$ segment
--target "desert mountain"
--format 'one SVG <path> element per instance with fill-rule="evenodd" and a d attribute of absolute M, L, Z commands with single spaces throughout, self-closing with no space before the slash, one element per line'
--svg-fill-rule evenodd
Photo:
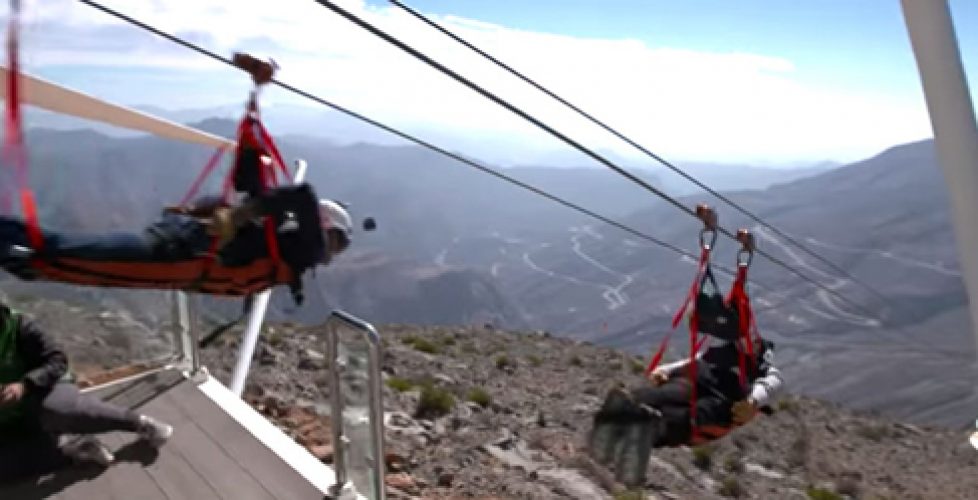
<path fill-rule="evenodd" d="M 322 293 L 325 303 L 375 321 L 450 325 L 492 323 L 500 327 L 548 330 L 557 335 L 594 341 L 646 355 L 662 336 L 692 277 L 694 263 L 447 159 L 410 146 L 343 145 L 296 136 L 279 139 L 286 158 L 305 158 L 310 164 L 308 178 L 322 194 L 349 203 L 356 217 L 375 216 L 381 230 L 356 234 L 353 250 L 319 273 L 309 288 Z M 759 190 L 727 192 L 728 196 L 886 294 L 883 302 L 729 208 L 701 195 L 682 198 L 684 204 L 714 203 L 726 228 L 749 227 L 756 233 L 760 247 L 859 304 L 860 308 L 834 298 L 758 256 L 751 270 L 760 332 L 778 342 L 787 373 L 799 391 L 922 421 L 966 425 L 973 420 L 973 346 L 949 220 L 946 194 L 930 141 L 895 147 L 865 161 Z M 178 201 L 211 152 L 147 137 L 115 138 L 90 131 L 30 131 L 34 183 L 47 227 L 85 231 L 138 230 L 164 205 Z M 697 222 L 610 172 L 580 168 L 509 168 L 506 173 L 632 225 L 660 239 L 695 251 Z M 152 322 L 167 316 L 170 307 L 156 292 L 134 293 L 9 281 L 4 284 L 11 293 L 50 294 L 119 307 Z M 325 314 L 315 293 L 307 294 L 310 305 L 296 308 L 284 292 L 274 297 L 272 318 L 315 323 Z M 209 322 L 223 321 L 240 313 L 240 302 L 206 298 L 204 310 Z M 718 263 L 732 266 L 736 246 L 721 238 L 714 254 Z M 234 129 L 233 121 L 209 120 L 195 125 L 228 136 Z M 684 342 L 676 340 L 673 355 L 684 353 Z M 729 276 L 718 274 L 722 286 L 729 285 Z"/>

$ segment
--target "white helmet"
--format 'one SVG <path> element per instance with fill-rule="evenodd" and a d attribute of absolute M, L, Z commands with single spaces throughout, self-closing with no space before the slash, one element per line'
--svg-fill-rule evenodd
<path fill-rule="evenodd" d="M 352 229 L 353 223 L 351 216 L 343 206 L 334 201 L 326 199 L 320 199 L 320 206 L 323 228 L 334 228 L 339 229 L 346 233 L 350 233 Z"/>
<path fill-rule="evenodd" d="M 353 227 L 353 221 L 347 210 L 341 205 L 334 201 L 326 199 L 321 199 L 319 203 L 324 237 L 329 238 L 329 234 L 331 230 L 338 230 L 342 233 L 342 237 L 346 239 L 346 244 L 348 244 Z"/>

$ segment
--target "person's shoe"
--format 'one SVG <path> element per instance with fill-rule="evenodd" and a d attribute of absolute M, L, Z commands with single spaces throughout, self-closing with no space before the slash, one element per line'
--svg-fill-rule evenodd
<path fill-rule="evenodd" d="M 628 424 L 621 438 L 623 445 L 616 453 L 615 468 L 616 478 L 628 488 L 635 488 L 644 486 L 646 478 L 646 473 L 652 450 L 663 428 L 664 424 L 662 413 L 656 409 L 642 404 L 639 408 L 644 415 L 639 418 L 635 418 Z"/>
<path fill-rule="evenodd" d="M 600 409 L 594 418 L 593 428 L 588 441 L 588 451 L 595 461 L 606 466 L 612 462 L 624 428 L 621 421 L 622 413 L 631 403 L 628 393 L 620 388 L 615 388 L 609 393 Z"/>
<path fill-rule="evenodd" d="M 64 445 L 62 449 L 63 453 L 77 463 L 95 463 L 103 467 L 108 467 L 115 459 L 114 455 L 94 436 L 83 436 Z"/>
<path fill-rule="evenodd" d="M 173 431 L 172 426 L 156 420 L 148 416 L 143 415 L 139 417 L 139 427 L 137 432 L 140 437 L 148 442 L 153 446 L 158 448 L 164 445 L 172 435 Z"/>
<path fill-rule="evenodd" d="M 3 245 L 0 249 L 0 267 L 2 267 L 8 272 L 24 280 L 32 280 L 37 278 L 38 274 L 37 270 L 33 266 L 31 260 L 35 253 L 32 249 L 19 245 Z"/>

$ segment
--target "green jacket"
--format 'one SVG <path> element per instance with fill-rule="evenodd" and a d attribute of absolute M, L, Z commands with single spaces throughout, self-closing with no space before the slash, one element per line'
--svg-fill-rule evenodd
<path fill-rule="evenodd" d="M 15 311 L 6 306 L 0 305 L 0 386 L 21 381 L 25 386 L 25 398 L 34 393 L 51 387 L 68 376 L 68 363 L 66 355 L 50 336 L 41 331 L 31 322 Z M 0 432 L 5 427 L 19 421 L 24 415 L 24 406 L 22 400 L 16 404 L 0 406 Z"/>

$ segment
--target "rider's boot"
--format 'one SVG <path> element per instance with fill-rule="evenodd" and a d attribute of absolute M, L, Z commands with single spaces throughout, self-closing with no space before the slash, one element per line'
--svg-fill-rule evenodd
<path fill-rule="evenodd" d="M 615 455 L 615 464 L 616 478 L 628 488 L 642 487 L 645 483 L 648 463 L 654 445 L 661 436 L 665 429 L 665 423 L 662 413 L 657 409 L 644 405 L 639 405 L 637 414 L 631 416 L 620 440 L 622 445 Z"/>
<path fill-rule="evenodd" d="M 608 465 L 612 462 L 623 433 L 625 429 L 625 424 L 623 417 L 633 404 L 627 390 L 619 387 L 611 390 L 605 400 L 603 405 L 594 417 L 592 430 L 588 442 L 588 450 L 594 460 L 603 465 Z"/>

